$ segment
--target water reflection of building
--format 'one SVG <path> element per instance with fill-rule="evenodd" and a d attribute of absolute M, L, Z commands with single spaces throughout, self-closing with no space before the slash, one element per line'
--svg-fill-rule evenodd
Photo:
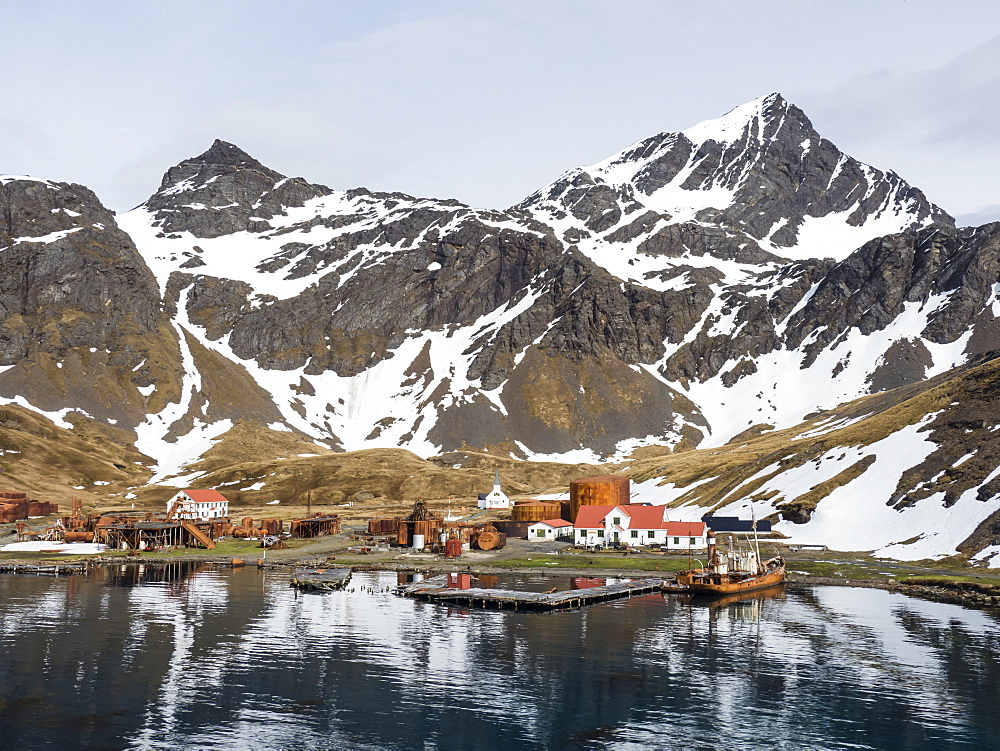
<path fill-rule="evenodd" d="M 208 564 L 202 562 L 186 561 L 177 561 L 168 563 L 107 565 L 90 569 L 87 575 L 92 579 L 114 586 L 135 586 L 141 584 L 172 583 L 183 581 L 208 568 Z"/>
<path fill-rule="evenodd" d="M 66 747 L 248 747 L 331 747 L 474 747 L 480 749 L 558 747 L 600 741 L 602 746 L 683 747 L 695 725 L 706 747 L 752 747 L 761 722 L 748 722 L 744 706 L 758 707 L 768 723 L 780 723 L 795 747 L 843 747 L 870 717 L 875 698 L 887 706 L 877 720 L 886 731 L 919 732 L 919 721 L 943 738 L 958 724 L 960 734 L 979 721 L 961 717 L 973 695 L 988 708 L 1000 694 L 1000 670 L 993 650 L 998 622 L 989 614 L 879 591 L 824 588 L 793 590 L 784 597 L 751 597 L 760 611 L 748 621 L 744 603 L 686 604 L 673 597 L 656 602 L 624 601 L 553 615 L 478 611 L 448 619 L 446 609 L 394 596 L 385 590 L 397 579 L 394 573 L 355 574 L 357 590 L 304 597 L 287 588 L 287 574 L 209 569 L 177 582 L 178 586 L 105 587 L 100 581 L 77 577 L 72 596 L 66 580 L 0 577 L 1 698 L 46 696 L 46 701 L 25 701 L 5 717 L 5 744 L 28 748 L 42 726 Z M 801 722 L 804 712 L 821 707 L 834 691 L 836 716 Z"/>

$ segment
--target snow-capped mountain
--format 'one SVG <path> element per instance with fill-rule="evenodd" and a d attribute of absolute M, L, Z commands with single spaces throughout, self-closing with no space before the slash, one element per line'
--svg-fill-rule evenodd
<path fill-rule="evenodd" d="M 343 192 L 283 177 L 229 144 L 217 142 L 208 152 L 168 170 L 158 191 L 146 204 L 119 218 L 156 275 L 175 322 L 205 347 L 242 366 L 270 393 L 285 425 L 345 449 L 404 445 L 426 455 L 462 445 L 504 444 L 517 455 L 586 458 L 619 455 L 642 443 L 720 442 L 755 422 L 794 422 L 812 410 L 866 393 L 874 359 L 842 367 L 827 399 L 810 392 L 779 403 L 769 395 L 726 405 L 730 390 L 773 391 L 778 376 L 816 353 L 808 335 L 819 327 L 808 303 L 833 263 L 808 257 L 825 236 L 824 254 L 844 259 L 872 237 L 930 226 L 950 229 L 951 219 L 898 177 L 850 159 L 817 134 L 801 111 L 773 94 L 679 134 L 660 134 L 590 168 L 575 169 L 507 212 L 481 211 L 460 204 L 359 190 Z M 807 383 L 821 371 L 828 380 L 836 364 L 824 362 L 802 374 Z M 774 364 L 753 374 L 750 365 L 767 356 Z M 941 357 L 931 367 L 951 367 L 961 359 Z M 838 337 L 855 323 L 847 316 L 835 330 Z"/>
<path fill-rule="evenodd" d="M 949 216 L 896 174 L 859 163 L 817 133 L 803 112 L 774 93 L 682 132 L 654 135 L 595 165 L 571 170 L 507 211 L 479 210 L 459 203 L 357 189 L 343 191 L 281 175 L 225 141 L 167 171 L 158 190 L 140 207 L 114 218 L 85 187 L 12 177 L 0 180 L 0 245 L 8 261 L 0 271 L 0 397 L 60 418 L 75 409 L 137 437 L 136 447 L 158 461 L 157 479 L 177 473 L 241 420 L 299 434 L 339 450 L 400 446 L 426 456 L 470 445 L 524 458 L 584 461 L 624 457 L 641 446 L 721 447 L 736 436 L 779 431 L 858 397 L 924 381 L 990 353 L 996 342 L 999 225 L 957 230 Z"/>

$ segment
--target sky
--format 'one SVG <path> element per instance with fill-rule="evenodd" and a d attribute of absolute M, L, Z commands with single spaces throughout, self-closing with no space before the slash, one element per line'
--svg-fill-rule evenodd
<path fill-rule="evenodd" d="M 853 157 L 896 172 L 966 225 L 1000 218 L 1000 3 L 957 0 L 731 0 L 254 0 L 82 2 L 0 0 L 5 55 L 0 106 L 0 172 L 86 184 L 114 211 L 129 210 L 155 191 L 169 166 L 205 151 L 216 137 L 235 143 L 272 169 L 340 190 L 356 187 L 459 200 L 483 208 L 506 208 L 574 166 L 594 163 L 651 134 L 683 129 L 769 92 L 779 92 L 806 112 L 819 132 Z"/>

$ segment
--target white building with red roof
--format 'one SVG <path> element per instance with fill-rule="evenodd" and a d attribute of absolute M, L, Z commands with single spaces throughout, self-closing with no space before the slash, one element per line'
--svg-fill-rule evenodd
<path fill-rule="evenodd" d="M 574 539 L 577 545 L 588 546 L 625 544 L 633 546 L 652 545 L 678 551 L 698 551 L 707 549 L 707 527 L 704 522 L 672 522 L 667 520 L 667 509 L 662 506 L 630 505 L 582 505 L 579 510 L 575 524 Z"/>
<path fill-rule="evenodd" d="M 564 537 L 569 538 L 573 538 L 574 528 L 573 523 L 560 519 L 552 519 L 532 523 L 528 528 L 528 534 L 527 539 L 530 541 L 549 541 Z"/>
<path fill-rule="evenodd" d="M 215 489 L 184 489 L 167 501 L 167 513 L 174 511 L 173 518 L 184 519 L 211 519 L 229 516 L 228 500 Z"/>

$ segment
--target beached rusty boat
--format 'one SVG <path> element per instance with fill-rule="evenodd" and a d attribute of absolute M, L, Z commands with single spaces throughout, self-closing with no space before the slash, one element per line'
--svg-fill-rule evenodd
<path fill-rule="evenodd" d="M 291 578 L 290 585 L 299 589 L 307 591 L 334 591 L 344 589 L 350 580 L 352 568 L 313 568 L 311 569 L 297 569 Z"/>
<path fill-rule="evenodd" d="M 677 584 L 686 587 L 691 593 L 723 595 L 750 591 L 782 584 L 785 579 L 785 563 L 780 555 L 761 562 L 759 544 L 749 550 L 739 550 L 734 548 L 731 540 L 729 549 L 724 552 L 718 550 L 714 542 L 714 538 L 709 538 L 709 554 L 707 566 L 679 572 L 676 577 Z"/>

